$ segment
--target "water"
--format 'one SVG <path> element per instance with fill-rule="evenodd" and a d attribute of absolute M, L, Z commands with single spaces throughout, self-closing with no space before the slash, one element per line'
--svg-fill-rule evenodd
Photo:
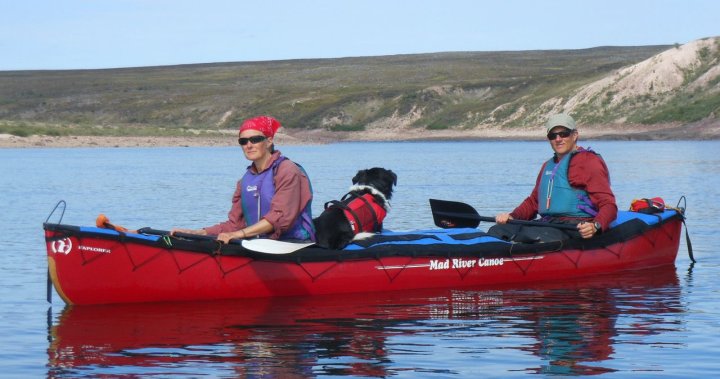
<path fill-rule="evenodd" d="M 401 293 L 265 300 L 84 307 L 65 307 L 55 294 L 52 307 L 45 302 L 46 262 L 41 225 L 60 198 L 68 203 L 63 223 L 89 226 L 103 212 L 115 223 L 129 227 L 201 227 L 225 218 L 235 182 L 247 164 L 238 148 L 0 149 L 0 225 L 3 231 L 0 274 L 0 377 L 152 377 L 167 378 L 212 377 L 501 377 L 579 375 L 618 377 L 701 377 L 719 372 L 720 307 L 717 251 L 720 204 L 720 142 L 592 142 L 588 144 L 606 158 L 619 206 L 626 209 L 634 198 L 661 196 L 671 205 L 686 195 L 688 226 L 697 263 L 691 266 L 683 239 L 675 267 L 572 282 L 565 281 L 523 288 L 411 291 Z M 356 170 L 379 165 L 394 170 L 400 177 L 385 227 L 397 230 L 433 227 L 428 197 L 469 202 L 485 216 L 509 210 L 530 193 L 539 165 L 551 151 L 545 142 L 426 142 L 420 143 L 363 143 L 280 147 L 284 153 L 302 164 L 312 177 L 316 198 L 313 211 L 318 215 L 324 202 L 344 195 Z"/>

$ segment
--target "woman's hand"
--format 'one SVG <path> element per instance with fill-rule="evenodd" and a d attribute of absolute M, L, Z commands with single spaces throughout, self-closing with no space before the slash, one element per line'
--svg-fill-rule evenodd
<path fill-rule="evenodd" d="M 218 234 L 217 238 L 216 239 L 221 242 L 227 244 L 228 244 L 230 240 L 239 238 L 243 238 L 243 240 L 246 236 L 244 231 L 242 230 L 238 230 L 240 231 L 232 232 L 225 232 Z"/>

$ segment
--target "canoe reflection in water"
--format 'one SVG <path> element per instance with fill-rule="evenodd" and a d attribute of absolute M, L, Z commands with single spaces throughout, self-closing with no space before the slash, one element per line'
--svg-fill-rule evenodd
<path fill-rule="evenodd" d="M 614 371 L 602 365 L 611 359 L 618 340 L 636 340 L 647 334 L 661 334 L 669 328 L 655 326 L 655 319 L 670 313 L 682 313 L 681 293 L 674 265 L 666 267 L 560 283 L 542 283 L 529 288 L 497 287 L 490 289 L 435 290 L 293 298 L 271 298 L 248 300 L 66 307 L 50 327 L 48 377 L 88 377 L 121 375 L 180 375 L 304 377 L 321 375 L 386 377 L 410 370 L 451 374 L 487 373 L 488 368 L 517 372 L 518 367 L 508 367 L 494 361 L 493 354 L 533 354 L 536 367 L 519 368 L 528 373 L 591 375 Z M 440 359 L 460 361 L 462 367 L 455 371 L 440 363 Z M 515 359 L 516 364 L 529 360 Z M 444 358 L 436 357 L 441 350 Z"/>

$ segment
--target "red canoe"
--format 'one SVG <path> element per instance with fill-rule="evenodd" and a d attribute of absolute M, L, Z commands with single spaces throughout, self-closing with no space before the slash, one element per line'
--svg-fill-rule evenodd
<path fill-rule="evenodd" d="M 683 215 L 672 209 L 660 214 L 650 215 L 622 211 L 610 230 L 591 239 L 532 244 L 513 244 L 493 238 L 475 228 L 460 228 L 403 232 L 384 232 L 340 250 L 330 250 L 269 240 L 253 240 L 223 245 L 213 240 L 163 236 L 149 228 L 138 233 L 127 233 L 101 228 L 44 223 L 50 277 L 58 294 L 69 304 L 95 304 L 251 298 L 393 291 L 426 288 L 453 288 L 507 284 L 519 284 L 584 277 L 674 264 L 680 241 Z"/>

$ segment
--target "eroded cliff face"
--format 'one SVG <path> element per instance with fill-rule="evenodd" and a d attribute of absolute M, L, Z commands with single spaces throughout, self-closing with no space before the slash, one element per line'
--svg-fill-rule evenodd
<path fill-rule="evenodd" d="M 680 97 L 717 98 L 720 94 L 720 38 L 709 38 L 696 41 L 670 49 L 639 63 L 621 69 L 603 78 L 578 89 L 575 94 L 560 104 L 563 111 L 584 113 L 584 117 L 590 118 L 594 115 L 615 113 L 614 122 L 625 122 L 628 117 L 624 113 L 636 113 L 642 109 L 660 108 Z"/>
<path fill-rule="evenodd" d="M 355 111 L 338 110 L 340 117 L 324 118 L 324 126 L 331 129 L 352 120 L 361 108 L 367 116 L 374 109 L 392 107 L 394 113 L 369 119 L 365 128 L 377 132 L 384 130 L 410 130 L 419 126 L 428 132 L 441 129 L 484 130 L 530 128 L 541 124 L 549 114 L 564 112 L 572 114 L 583 124 L 606 130 L 614 125 L 634 125 L 636 133 L 654 129 L 637 125 L 655 125 L 661 129 L 682 124 L 708 125 L 718 117 L 720 106 L 720 37 L 699 40 L 670 48 L 640 62 L 614 70 L 588 83 L 580 84 L 570 82 L 566 85 L 556 84 L 553 90 L 548 90 L 545 85 L 533 85 L 533 80 L 529 77 L 524 91 L 522 83 L 508 88 L 500 86 L 470 87 L 463 85 L 430 86 L 411 95 L 405 95 L 405 99 L 412 97 L 415 101 L 404 104 L 401 98 L 379 101 L 365 108 L 355 106 Z M 457 109 L 454 117 L 447 116 L 447 109 Z M 514 91 L 518 96 L 507 96 Z"/>

